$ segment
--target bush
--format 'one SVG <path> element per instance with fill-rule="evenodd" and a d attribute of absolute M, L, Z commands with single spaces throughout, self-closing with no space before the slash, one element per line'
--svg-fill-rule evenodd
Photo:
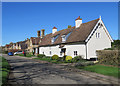
<path fill-rule="evenodd" d="M 119 56 L 120 52 L 117 50 L 98 50 L 100 51 L 95 51 L 97 52 L 98 60 L 100 64 L 114 65 L 119 65 L 119 62 L 118 62 L 120 59 L 120 54 Z"/>
<path fill-rule="evenodd" d="M 77 62 L 81 60 L 85 60 L 81 57 L 83 56 L 77 56 L 73 58 L 73 62 Z"/>
<path fill-rule="evenodd" d="M 92 65 L 96 64 L 92 61 L 90 61 L 82 62 L 80 61 L 75 64 L 76 67 L 81 66 L 82 67 Z"/>
<path fill-rule="evenodd" d="M 70 56 L 66 56 L 65 60 L 68 61 L 72 60 L 72 57 Z"/>
<path fill-rule="evenodd" d="M 46 56 L 43 54 L 38 54 L 37 57 L 42 58 Z"/>
<path fill-rule="evenodd" d="M 113 48 L 106 48 L 103 50 L 113 50 Z"/>
<path fill-rule="evenodd" d="M 8 54 L 8 51 L 3 51 L 4 54 Z"/>
<path fill-rule="evenodd" d="M 33 55 L 33 52 L 29 52 L 28 54 Z"/>
<path fill-rule="evenodd" d="M 58 60 L 59 58 L 59 56 L 57 55 L 53 55 L 52 58 L 52 60 Z"/>

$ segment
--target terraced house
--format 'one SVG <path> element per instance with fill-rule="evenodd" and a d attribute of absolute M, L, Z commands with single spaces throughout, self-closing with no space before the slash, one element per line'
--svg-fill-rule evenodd
<path fill-rule="evenodd" d="M 52 32 L 52 33 L 46 35 L 41 38 L 40 42 L 39 47 L 35 47 L 35 50 L 36 54 L 44 54 L 48 56 L 52 56 L 52 55 L 56 54 L 61 57 L 65 55 L 71 56 L 74 57 L 78 55 L 80 55 L 85 59 L 97 58 L 96 51 L 97 50 L 102 50 L 106 48 L 111 48 L 111 42 L 113 42 L 113 41 L 110 35 L 101 18 L 101 17 L 97 19 L 90 21 L 86 23 L 82 23 L 82 18 L 81 20 L 80 15 L 75 21 L 75 26 L 70 28 L 64 29 L 59 31 L 58 32 L 56 27 L 53 27 Z"/>

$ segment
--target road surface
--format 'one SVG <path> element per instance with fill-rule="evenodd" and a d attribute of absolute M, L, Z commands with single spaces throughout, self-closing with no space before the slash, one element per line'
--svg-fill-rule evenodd
<path fill-rule="evenodd" d="M 90 77 L 86 75 L 83 75 L 78 72 L 68 71 L 70 70 L 65 70 L 65 67 L 67 66 L 63 66 L 56 64 L 54 64 L 42 61 L 37 61 L 33 59 L 25 58 L 27 57 L 13 56 L 3 55 L 3 57 L 5 57 L 8 61 L 11 66 L 11 70 L 10 75 L 8 80 L 9 84 L 32 84 L 30 85 L 35 84 L 111 84 L 111 82 L 106 81 Z"/>

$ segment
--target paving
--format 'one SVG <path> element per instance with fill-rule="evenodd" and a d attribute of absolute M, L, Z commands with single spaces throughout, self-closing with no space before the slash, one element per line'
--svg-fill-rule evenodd
<path fill-rule="evenodd" d="M 36 84 L 118 84 L 118 79 L 114 78 L 115 77 L 110 77 L 99 74 L 94 73 L 85 71 L 79 69 L 71 68 L 70 67 L 63 64 L 55 64 L 44 61 L 37 60 L 25 57 L 17 56 L 13 56 L 3 55 L 8 61 L 11 67 L 11 71 L 8 79 L 8 83 L 12 85 L 17 84 L 31 84 L 29 85 Z"/>

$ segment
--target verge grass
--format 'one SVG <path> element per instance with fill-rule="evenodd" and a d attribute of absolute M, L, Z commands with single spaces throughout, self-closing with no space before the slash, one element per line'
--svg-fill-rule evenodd
<path fill-rule="evenodd" d="M 0 85 L 4 85 L 6 83 L 8 75 L 10 70 L 9 71 L 10 67 L 10 66 L 5 58 L 0 56 Z"/>
<path fill-rule="evenodd" d="M 120 78 L 120 68 L 116 67 L 111 67 L 98 64 L 89 66 L 81 67 L 80 66 L 76 68 L 82 69 L 87 71 L 94 72 L 105 75 L 112 76 L 118 78 Z"/>

